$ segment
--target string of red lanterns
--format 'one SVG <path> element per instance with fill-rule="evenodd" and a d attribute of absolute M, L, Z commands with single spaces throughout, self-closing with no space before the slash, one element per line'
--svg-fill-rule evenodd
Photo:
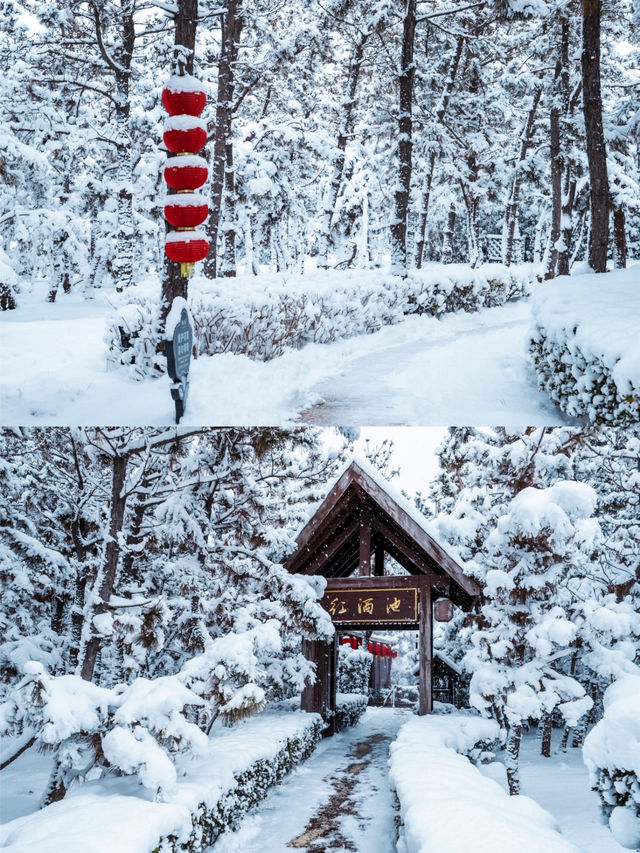
<path fill-rule="evenodd" d="M 164 125 L 163 140 L 168 150 L 177 155 L 166 162 L 164 169 L 164 178 L 168 186 L 177 192 L 166 197 L 164 208 L 164 214 L 167 221 L 178 230 L 166 234 L 165 251 L 170 260 L 180 263 L 181 277 L 191 276 L 195 262 L 205 259 L 209 250 L 209 243 L 204 233 L 194 229 L 206 219 L 209 209 L 206 197 L 195 192 L 205 183 L 209 174 L 206 159 L 196 155 L 206 143 L 207 135 L 206 123 L 199 118 L 206 104 L 206 95 L 200 82 L 190 75 L 172 76 L 162 91 L 162 102 L 169 115 Z"/>
<path fill-rule="evenodd" d="M 398 652 L 389 645 L 376 642 L 368 641 L 367 647 L 367 651 L 377 656 L 397 658 Z M 353 650 L 356 650 L 360 645 L 362 641 L 360 638 L 348 635 L 343 635 L 340 640 L 340 645 L 350 645 Z"/>

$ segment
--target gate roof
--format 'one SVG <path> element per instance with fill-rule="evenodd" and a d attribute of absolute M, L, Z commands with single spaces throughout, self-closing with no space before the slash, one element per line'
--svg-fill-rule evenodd
<path fill-rule="evenodd" d="M 461 608 L 469 610 L 480 591 L 478 584 L 464 572 L 459 562 L 447 546 L 438 542 L 427 519 L 386 481 L 368 462 L 354 460 L 347 466 L 316 511 L 297 536 L 297 549 L 283 562 L 288 571 L 331 578 L 345 578 L 353 575 L 375 573 L 377 564 L 363 559 L 363 542 L 371 555 L 381 549 L 392 557 L 412 575 L 430 575 L 436 594 L 447 595 Z"/>

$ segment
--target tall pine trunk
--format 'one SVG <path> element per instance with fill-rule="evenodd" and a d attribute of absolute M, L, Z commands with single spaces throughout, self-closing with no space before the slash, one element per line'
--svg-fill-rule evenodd
<path fill-rule="evenodd" d="M 357 88 L 365 46 L 369 34 L 364 32 L 356 44 L 349 71 L 346 97 L 342 105 L 341 121 L 333 163 L 331 178 L 324 197 L 317 263 L 318 268 L 326 269 L 328 265 L 328 252 L 333 219 L 344 168 L 346 146 L 352 131 Z"/>
<path fill-rule="evenodd" d="M 238 47 L 243 24 L 239 0 L 228 0 L 221 16 L 221 47 L 218 71 L 218 79 L 212 172 L 211 200 L 208 224 L 208 233 L 210 248 L 204 267 L 205 274 L 211 278 L 216 278 L 218 271 L 218 241 L 221 219 L 221 211 L 228 159 L 228 147 L 232 145 L 232 104 L 235 88 L 235 66 L 238 54 Z M 235 223 L 231 223 L 233 232 L 225 241 L 228 248 L 230 239 L 235 242 Z M 233 268 L 230 264 L 226 274 L 234 274 Z M 232 192 L 236 191 L 231 182 Z"/>
<path fill-rule="evenodd" d="M 511 725 L 507 740 L 505 762 L 510 795 L 516 795 L 520 793 L 519 762 L 519 756 L 522 734 L 522 724 Z"/>
<path fill-rule="evenodd" d="M 403 28 L 401 59 L 401 69 L 399 77 L 398 155 L 398 170 L 393 219 L 391 223 L 391 273 L 398 275 L 407 274 L 407 222 L 412 170 L 412 105 L 415 74 L 414 57 L 414 49 L 416 18 L 416 0 L 406 0 Z"/>
<path fill-rule="evenodd" d="M 622 207 L 614 209 L 613 215 L 614 256 L 615 269 L 626 268 L 627 254 L 626 229 L 625 226 L 625 211 Z"/>
<path fill-rule="evenodd" d="M 583 41 L 581 62 L 583 83 L 583 103 L 590 182 L 591 229 L 589 243 L 589 264 L 595 272 L 606 272 L 609 229 L 609 189 L 604 135 L 603 130 L 601 85 L 600 78 L 600 40 L 602 0 L 582 0 L 583 28 Z"/>
<path fill-rule="evenodd" d="M 419 215 L 418 235 L 416 240 L 415 263 L 417 268 L 421 268 L 423 259 L 431 191 L 434 169 L 438 150 L 432 147 L 425 175 Z M 436 121 L 439 126 L 444 119 L 454 86 L 466 39 L 464 36 L 458 36 L 454 55 L 439 106 L 436 112 Z"/>
<path fill-rule="evenodd" d="M 175 46 L 172 73 L 177 74 L 193 74 L 197 26 L 198 6 L 198 0 L 178 0 L 177 9 L 175 16 L 175 29 L 174 42 Z M 164 324 L 174 299 L 177 297 L 188 298 L 188 278 L 180 276 L 180 264 L 169 259 L 165 253 L 164 258 L 161 316 L 160 328 L 164 330 Z M 165 220 L 165 228 L 167 232 L 171 230 Z"/>

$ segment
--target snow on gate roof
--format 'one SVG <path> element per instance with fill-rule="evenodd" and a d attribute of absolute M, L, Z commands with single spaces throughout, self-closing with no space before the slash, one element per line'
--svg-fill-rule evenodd
<path fill-rule="evenodd" d="M 476 582 L 465 574 L 454 549 L 438 541 L 432 526 L 422 514 L 365 460 L 353 458 L 332 485 L 326 497 L 296 537 L 297 549 L 283 563 L 289 571 L 332 578 L 347 577 L 359 571 L 361 536 L 369 537 L 371 555 L 381 548 L 390 555 L 412 575 L 431 574 L 442 576 L 441 594 L 447 594 L 459 606 L 467 611 L 481 590 Z M 438 593 L 438 584 L 433 586 Z"/>

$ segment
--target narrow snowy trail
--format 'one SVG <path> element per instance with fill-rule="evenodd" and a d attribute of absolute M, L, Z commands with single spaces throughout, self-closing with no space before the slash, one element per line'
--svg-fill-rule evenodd
<path fill-rule="evenodd" d="M 437 318 L 416 315 L 372 334 L 323 344 L 311 344 L 265 363 L 229 353 L 195 359 L 191 367 L 189 402 L 183 424 L 280 425 L 302 421 L 324 425 L 480 425 L 501 424 L 514 426 L 563 423 L 563 416 L 537 388 L 526 348 L 531 324 L 529 303 L 522 301 L 470 314 L 459 313 Z M 141 382 L 128 378 L 124 371 L 106 369 L 104 333 L 109 306 L 103 299 L 86 302 L 69 297 L 54 304 L 27 305 L 0 318 L 0 404 L 5 424 L 171 424 L 174 418 L 167 377 Z"/>
<path fill-rule="evenodd" d="M 427 317 L 412 317 L 399 326 L 390 327 L 368 338 L 358 338 L 344 355 L 337 371 L 311 388 L 323 400 L 303 413 L 304 421 L 326 424 L 406 425 L 411 424 L 501 424 L 516 425 L 565 423 L 564 417 L 538 388 L 527 351 L 531 325 L 530 306 L 522 301 L 470 314 L 448 315 L 439 320 Z"/>
<path fill-rule="evenodd" d="M 357 726 L 321 742 L 313 756 L 273 790 L 257 810 L 246 818 L 236 832 L 229 832 L 220 837 L 207 853 L 288 853 L 295 849 L 316 853 L 390 853 L 395 849 L 395 812 L 392 792 L 389 787 L 387 763 L 389 744 L 395 737 L 399 728 L 408 718 L 410 712 L 390 709 L 370 708 Z"/>

